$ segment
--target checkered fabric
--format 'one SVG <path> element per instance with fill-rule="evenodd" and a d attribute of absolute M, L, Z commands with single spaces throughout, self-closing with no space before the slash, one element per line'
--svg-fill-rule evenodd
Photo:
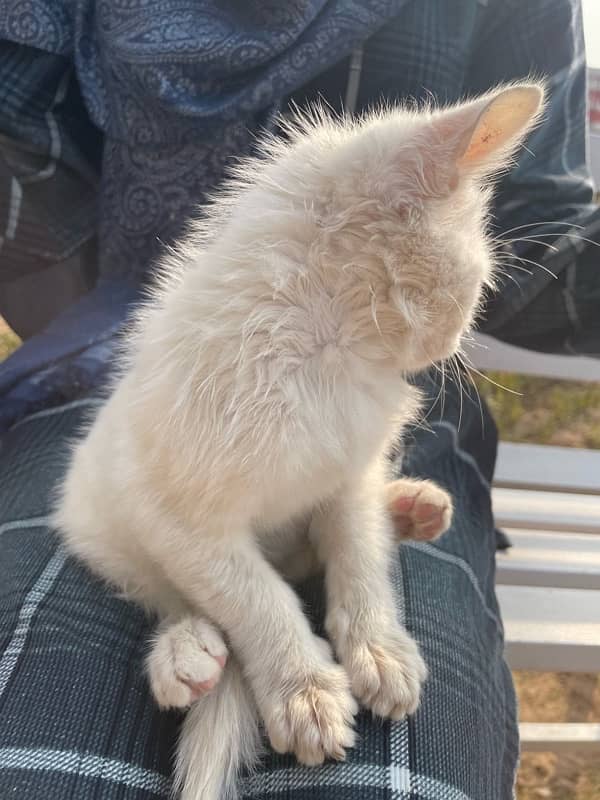
<path fill-rule="evenodd" d="M 151 626 L 139 609 L 115 595 L 66 554 L 48 525 L 51 491 L 64 469 L 69 441 L 99 400 L 90 397 L 26 417 L 1 438 L 0 450 L 0 797 L 33 800 L 153 800 L 170 794 L 170 767 L 180 719 L 177 714 L 159 713 L 149 693 L 142 664 Z M 458 404 L 455 393 L 447 391 L 442 418 L 440 401 L 428 416 L 428 428 L 415 430 L 409 441 L 405 472 L 435 478 L 455 496 L 456 514 L 452 529 L 436 543 L 403 545 L 393 568 L 399 616 L 420 642 L 431 672 L 418 713 L 407 722 L 380 722 L 363 713 L 358 720 L 359 743 L 344 763 L 328 763 L 316 770 L 298 766 L 292 758 L 268 753 L 257 774 L 244 780 L 244 799 L 274 800 L 510 800 L 518 750 L 514 695 L 509 671 L 502 657 L 502 627 L 494 592 L 494 533 L 489 490 L 497 436 L 492 419 L 467 400 L 458 431 Z M 324 615 L 321 581 L 313 580 L 300 589 L 317 629 Z M 440 389 L 427 378 L 426 391 L 434 398 Z"/>

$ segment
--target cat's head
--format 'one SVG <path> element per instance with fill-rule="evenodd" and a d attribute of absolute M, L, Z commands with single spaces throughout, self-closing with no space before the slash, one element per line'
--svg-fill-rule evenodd
<path fill-rule="evenodd" d="M 416 370 L 454 354 L 464 333 L 470 328 L 485 287 L 493 284 L 493 254 L 485 224 L 490 196 L 490 178 L 510 166 L 513 154 L 541 113 L 544 91 L 539 84 L 527 83 L 502 87 L 474 100 L 447 109 L 418 111 L 394 108 L 379 111 L 353 123 L 320 122 L 295 140 L 296 174 L 303 178 L 307 197 L 320 229 L 321 245 L 328 263 L 366 286 L 372 294 L 372 312 L 381 331 L 407 370 Z"/>

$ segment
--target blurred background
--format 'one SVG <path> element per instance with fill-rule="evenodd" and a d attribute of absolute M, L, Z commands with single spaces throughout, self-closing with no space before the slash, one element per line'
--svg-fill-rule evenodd
<path fill-rule="evenodd" d="M 531 443 L 600 450 L 600 383 L 579 383 L 495 372 L 489 376 L 500 385 L 496 386 L 482 378 L 478 378 L 478 387 L 491 406 L 500 429 L 500 437 L 503 441 Z M 560 673 L 514 672 L 520 705 L 520 719 L 524 722 L 600 722 L 600 675 L 592 673 Z M 517 797 L 521 800 L 598 800 L 600 796 L 600 759 L 598 754 L 561 753 L 523 753 L 519 773 Z M 584 24 L 587 52 L 590 117 L 590 156 L 596 187 L 600 187 L 600 0 L 583 0 Z"/>

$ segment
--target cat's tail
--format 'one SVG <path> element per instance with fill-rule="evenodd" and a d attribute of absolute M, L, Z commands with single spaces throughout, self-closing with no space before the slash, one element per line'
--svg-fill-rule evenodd
<path fill-rule="evenodd" d="M 175 771 L 175 791 L 181 800 L 236 800 L 238 796 L 238 778 L 241 768 L 252 768 L 260 754 L 261 744 L 257 711 L 249 689 L 235 660 L 230 658 L 219 683 L 212 691 L 193 705 L 188 712 L 183 724 L 178 747 Z"/>

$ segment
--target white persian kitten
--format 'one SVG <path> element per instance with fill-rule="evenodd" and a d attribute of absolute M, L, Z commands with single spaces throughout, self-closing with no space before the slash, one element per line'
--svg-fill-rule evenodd
<path fill-rule="evenodd" d="M 341 757 L 352 744 L 357 701 L 380 716 L 398 719 L 415 711 L 427 670 L 414 641 L 398 621 L 389 574 L 393 547 L 392 516 L 405 536 L 431 537 L 448 527 L 451 501 L 432 483 L 401 479 L 387 486 L 386 449 L 418 411 L 418 396 L 407 377 L 455 353 L 492 276 L 491 246 L 485 230 L 489 177 L 505 165 L 539 114 L 543 92 L 536 84 L 519 84 L 445 110 L 388 109 L 355 121 L 303 117 L 289 127 L 287 140 L 267 139 L 260 158 L 245 161 L 208 211 L 163 263 L 161 284 L 139 317 L 115 391 L 76 448 L 61 494 L 56 521 L 69 548 L 100 576 L 162 618 L 148 661 L 150 684 L 161 707 L 191 707 L 183 725 L 175 778 L 185 800 L 234 798 L 237 769 L 256 758 L 261 720 L 275 751 L 294 753 L 305 765 Z M 327 600 L 326 629 L 338 662 L 326 642 L 315 636 L 287 579 L 320 567 L 324 569 Z"/>

